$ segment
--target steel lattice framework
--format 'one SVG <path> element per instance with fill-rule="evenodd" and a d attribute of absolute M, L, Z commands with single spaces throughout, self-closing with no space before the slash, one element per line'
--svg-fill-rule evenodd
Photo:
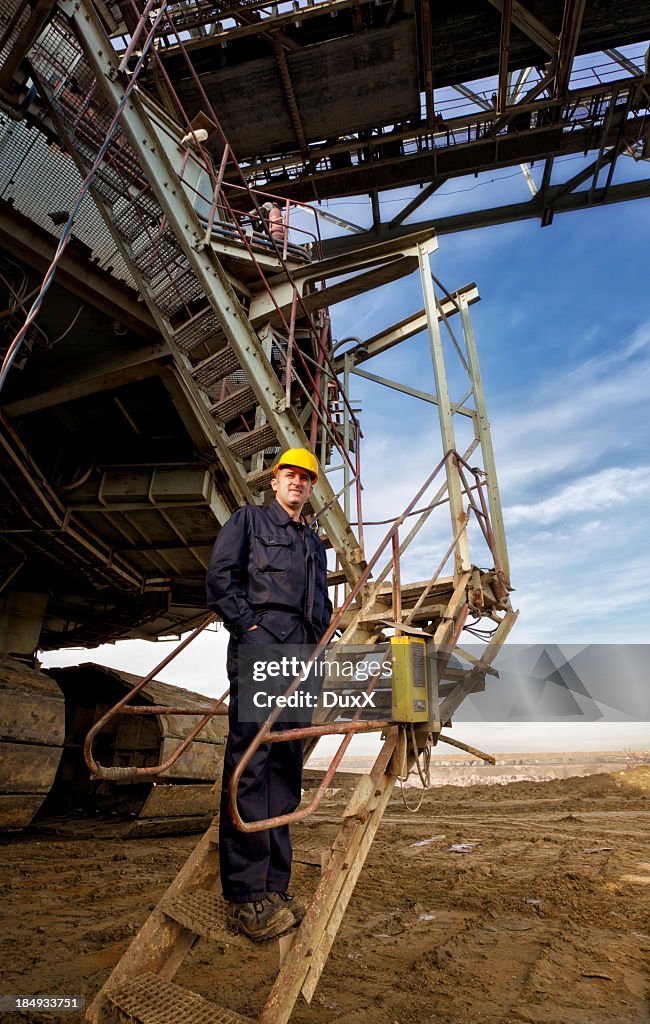
<path fill-rule="evenodd" d="M 36 649 L 185 631 L 203 616 L 203 578 L 214 534 L 238 505 L 263 501 L 279 449 L 311 445 L 324 467 L 310 510 L 333 553 L 329 578 L 338 606 L 327 634 L 368 649 L 390 634 L 413 635 L 436 653 L 429 719 L 417 729 L 395 720 L 332 722 L 322 708 L 317 725 L 296 731 L 311 742 L 328 733 L 342 735 L 342 744 L 312 804 L 281 819 L 304 818 L 316 805 L 355 731 L 382 731 L 384 743 L 373 769 L 358 782 L 308 911 L 262 1009 L 260 1024 L 284 1024 L 300 994 L 310 1001 L 395 783 L 438 740 L 463 698 L 483 685 L 493 657 L 516 621 L 497 478 L 470 310 L 479 295 L 473 284 L 447 291 L 432 271 L 437 242 L 433 225 L 404 223 L 451 176 L 544 159 L 543 182 L 528 205 L 462 216 L 444 230 L 535 213 L 548 225 L 557 210 L 645 194 L 647 178 L 626 187 L 615 183 L 616 160 L 625 153 L 643 166 L 648 154 L 648 70 L 642 45 L 650 33 L 646 3 L 587 6 L 585 0 L 465 0 L 464 4 L 311 0 L 217 4 L 116 0 L 8 0 L 0 24 L 1 279 L 7 302 L 0 437 L 3 538 L 1 556 L 3 650 L 28 659 Z M 208 831 L 89 1009 L 89 1019 L 244 1021 L 170 983 L 184 956 L 199 934 L 230 944 L 219 897 L 214 835 Z M 441 446 L 421 486 L 373 552 L 365 549 L 361 482 L 362 425 L 348 388 L 355 374 L 436 408 Z M 412 275 L 418 276 L 423 308 L 369 338 L 334 344 L 330 308 Z M 95 778 L 114 784 L 165 771 L 219 710 L 192 705 L 193 725 L 175 755 L 154 766 L 101 765 L 92 755 L 92 740 L 114 714 L 140 714 L 148 709 L 126 704 L 146 685 L 145 679 L 96 722 L 86 741 L 86 762 Z M 372 372 L 372 358 L 418 335 L 430 357 L 431 383 L 417 388 Z M 370 232 L 339 222 L 348 233 L 323 244 L 315 199 L 367 194 L 374 218 Z M 440 521 L 449 540 L 422 580 L 403 580 L 400 559 L 413 538 Z M 388 224 L 382 222 L 381 193 L 410 183 L 424 186 Z M 459 643 L 473 616 L 491 627 L 482 659 L 471 657 Z M 572 179 L 557 181 L 553 161 L 575 152 L 593 155 Z M 237 769 L 264 743 L 283 741 L 271 713 Z M 245 822 L 237 814 L 237 771 L 230 792 L 233 819 L 244 832 L 274 827 L 280 819 Z M 606 57 L 578 66 L 578 57 L 600 50 Z M 157 713 L 191 713 L 156 705 Z"/>

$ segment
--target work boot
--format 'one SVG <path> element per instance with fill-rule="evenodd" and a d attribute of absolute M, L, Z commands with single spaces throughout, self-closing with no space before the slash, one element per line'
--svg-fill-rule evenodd
<path fill-rule="evenodd" d="M 283 904 L 277 905 L 267 898 L 261 900 L 243 903 L 228 903 L 226 919 L 228 930 L 243 934 L 254 941 L 263 941 L 279 936 L 290 930 L 296 923 L 293 913 Z"/>
<path fill-rule="evenodd" d="M 266 899 L 271 902 L 274 906 L 288 908 L 292 914 L 296 924 L 300 924 L 304 917 L 306 912 L 306 906 L 300 901 L 286 891 L 280 892 L 267 892 Z"/>

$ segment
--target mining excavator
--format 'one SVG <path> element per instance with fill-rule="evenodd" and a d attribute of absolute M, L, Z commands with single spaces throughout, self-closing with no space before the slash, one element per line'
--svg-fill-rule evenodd
<path fill-rule="evenodd" d="M 36 819 L 56 832 L 73 816 L 96 834 L 125 822 L 132 835 L 191 827 L 205 830 L 193 853 L 86 1011 L 89 1020 L 242 1022 L 235 1008 L 218 1008 L 171 981 L 186 953 L 204 935 L 237 958 L 243 945 L 281 961 L 259 1024 L 287 1021 L 300 994 L 310 1001 L 396 781 L 422 770 L 434 746 L 444 741 L 469 750 L 446 729 L 463 699 L 485 687 L 495 656 L 516 621 L 499 493 L 470 308 L 480 298 L 474 283 L 448 291 L 431 268 L 438 241 L 430 229 L 327 256 L 316 209 L 252 186 L 238 163 L 188 54 L 183 97 L 158 59 L 161 36 L 173 32 L 164 4 L 141 13 L 122 56 L 111 43 L 99 6 L 86 0 L 61 0 L 28 54 L 41 117 L 44 174 L 69 183 L 67 226 L 39 296 L 43 300 L 69 244 L 81 196 L 93 196 L 93 231 L 111 246 L 113 276 L 131 284 L 143 302 L 127 332 L 98 333 L 94 353 L 62 337 L 54 350 L 39 351 L 35 309 L 9 349 L 0 435 L 12 564 L 4 568 L 24 581 L 3 603 L 3 706 L 3 827 L 22 827 Z M 369 654 L 392 665 L 390 688 L 374 672 L 360 692 L 387 691 L 378 716 L 337 712 L 321 700 L 310 726 L 274 733 L 277 711 L 271 711 L 231 781 L 230 808 L 236 827 L 249 832 L 306 819 L 318 807 L 355 735 L 376 733 L 379 750 L 372 770 L 358 779 L 330 850 L 295 853 L 320 870 L 301 926 L 264 950 L 227 931 L 219 884 L 214 792 L 224 740 L 227 692 L 215 700 L 161 684 L 156 675 L 216 621 L 203 607 L 203 580 L 213 536 L 238 505 L 267 501 L 276 453 L 287 447 L 310 447 L 325 468 L 306 510 L 330 552 L 329 580 L 335 595 L 333 621 L 313 656 L 335 665 L 329 684 L 334 693 L 350 690 L 350 680 L 335 673 L 341 651 L 354 650 L 360 667 Z M 410 398 L 421 480 L 400 512 L 382 522 L 363 520 L 360 413 L 350 394 L 357 377 Z M 322 736 L 340 736 L 340 745 L 314 792 L 296 812 L 273 821 L 243 821 L 237 806 L 237 781 L 258 745 L 300 735 L 308 755 Z M 44 672 L 34 666 L 33 652 L 136 636 L 150 639 L 183 633 L 180 645 L 143 679 L 90 664 Z M 423 308 L 365 338 L 332 339 L 331 310 L 339 303 L 387 290 L 410 275 L 419 282 Z M 417 337 L 425 343 L 432 381 L 417 388 L 374 372 L 365 364 Z M 165 82 L 166 108 L 139 86 L 140 73 L 153 62 Z M 421 579 L 405 579 L 404 563 L 417 536 L 432 538 L 416 562 Z M 436 416 L 440 442 L 434 448 L 429 430 L 417 438 L 420 405 Z M 486 642 L 479 658 L 465 649 L 461 640 L 479 625 Z M 43 305 L 44 323 L 56 312 Z"/>

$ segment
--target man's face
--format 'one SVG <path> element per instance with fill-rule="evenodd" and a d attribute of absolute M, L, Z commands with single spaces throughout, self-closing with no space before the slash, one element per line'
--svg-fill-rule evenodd
<path fill-rule="evenodd" d="M 276 495 L 277 500 L 289 514 L 299 514 L 312 492 L 313 486 L 310 474 L 302 468 L 290 466 L 286 466 L 279 469 L 277 474 L 271 481 L 271 486 Z"/>

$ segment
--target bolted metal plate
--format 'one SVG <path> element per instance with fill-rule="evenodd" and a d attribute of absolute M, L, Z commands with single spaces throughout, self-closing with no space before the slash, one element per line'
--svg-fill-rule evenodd
<path fill-rule="evenodd" d="M 227 926 L 226 919 L 227 904 L 220 895 L 199 889 L 189 892 L 185 892 L 163 903 L 162 909 L 166 915 L 198 935 L 220 942 L 251 947 L 251 941 L 244 936 L 230 931 Z"/>
<path fill-rule="evenodd" d="M 233 1011 L 215 1005 L 197 994 L 151 974 L 144 974 L 128 983 L 123 987 L 106 995 L 115 1008 L 117 1020 L 126 1024 L 188 1024 L 252 1024 L 251 1020 Z"/>

